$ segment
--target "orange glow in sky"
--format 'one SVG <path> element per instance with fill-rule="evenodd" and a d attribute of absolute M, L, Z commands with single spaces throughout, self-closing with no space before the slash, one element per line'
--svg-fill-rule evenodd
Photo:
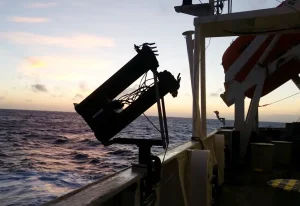
<path fill-rule="evenodd" d="M 133 44 L 141 44 L 145 42 L 155 42 L 158 50 L 159 71 L 168 70 L 175 76 L 180 72 L 182 79 L 178 95 L 175 99 L 167 94 L 166 103 L 168 116 L 192 117 L 192 100 L 189 69 L 185 41 L 182 32 L 193 29 L 193 17 L 175 12 L 173 7 L 181 4 L 183 0 L 169 1 L 140 1 L 136 0 L 123 2 L 107 1 L 86 1 L 74 0 L 72 1 L 54 1 L 50 3 L 4 1 L 0 2 L 0 19 L 1 23 L 0 40 L 1 44 L 0 53 L 1 58 L 0 65 L 0 108 L 69 111 L 74 111 L 73 104 L 81 101 L 131 59 L 136 53 L 133 48 Z M 233 119 L 234 106 L 228 108 L 219 96 L 224 90 L 224 71 L 221 65 L 222 55 L 235 37 L 212 38 L 207 49 L 206 65 L 207 69 L 207 118 L 215 118 L 212 111 L 218 110 L 222 116 Z M 300 95 L 264 108 L 259 109 L 261 120 L 284 121 L 296 121 L 300 115 Z M 251 1 L 236 1 L 232 4 L 234 12 L 275 7 L 280 3 L 273 0 L 253 0 Z M 269 103 L 285 97 L 297 92 L 297 88 L 292 82 L 288 83 L 272 93 L 261 99 L 261 104 Z M 147 111 L 147 115 L 157 115 L 155 105 Z M 249 105 L 248 99 L 245 105 Z"/>

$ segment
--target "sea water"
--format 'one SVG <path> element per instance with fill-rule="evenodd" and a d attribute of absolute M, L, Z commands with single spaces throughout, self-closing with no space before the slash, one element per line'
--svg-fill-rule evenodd
<path fill-rule="evenodd" d="M 10 110 L 0 110 L 0 206 L 17 205 L 39 205 L 106 176 L 129 166 L 133 162 L 137 160 L 137 148 L 134 146 L 120 145 L 113 145 L 105 147 L 96 139 L 90 129 L 79 115 L 75 113 L 34 111 Z M 191 139 L 192 121 L 190 118 L 182 118 L 168 117 L 168 126 L 170 137 L 170 149 Z M 145 117 L 141 116 L 128 126 L 116 136 L 126 138 L 160 138 L 160 134 L 148 121 Z M 207 124 L 208 132 L 212 132 L 216 128 L 223 126 L 218 120 L 208 120 Z M 269 127 L 284 127 L 283 123 L 264 122 L 262 126 Z M 154 147 L 152 151 L 156 154 L 164 152 L 160 147 Z M 150 120 L 158 127 L 158 117 L 149 117 Z M 227 121 L 227 126 L 232 126 L 234 121 Z"/>

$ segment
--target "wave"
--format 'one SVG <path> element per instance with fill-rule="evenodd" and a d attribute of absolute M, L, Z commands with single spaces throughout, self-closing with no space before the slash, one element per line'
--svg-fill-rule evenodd
<path fill-rule="evenodd" d="M 25 134 L 24 137 L 27 138 L 32 138 L 39 137 L 39 135 L 35 134 Z"/>
<path fill-rule="evenodd" d="M 54 144 L 64 144 L 68 142 L 70 140 L 68 138 L 64 137 L 63 138 L 59 138 L 55 140 Z"/>
<path fill-rule="evenodd" d="M 14 205 L 41 205 L 46 202 L 84 185 L 113 173 L 129 166 L 133 162 L 137 162 L 137 146 L 115 144 L 105 148 L 94 136 L 92 132 L 81 117 L 75 113 L 65 113 L 53 112 L 0 110 L 0 150 L 0 184 L 0 192 L 1 206 Z M 168 118 L 169 131 L 170 137 L 170 147 L 189 140 L 191 135 L 191 120 L 182 118 Z M 143 117 L 137 119 L 120 133 L 118 135 L 125 138 L 129 136 L 143 138 L 152 138 L 160 136 Z M 220 122 L 212 120 L 207 130 L 221 126 Z M 162 153 L 164 150 L 158 147 L 154 147 L 151 152 Z M 158 125 L 158 119 L 154 117 L 150 117 L 154 124 Z M 276 123 L 269 123 L 277 128 Z"/>
<path fill-rule="evenodd" d="M 86 159 L 90 156 L 88 154 L 78 153 L 76 155 L 75 153 L 74 159 L 80 160 L 85 159 Z"/>
<path fill-rule="evenodd" d="M 54 181 L 58 179 L 56 177 L 42 176 L 38 178 L 39 180 L 44 181 Z"/>
<path fill-rule="evenodd" d="M 0 157 L 8 157 L 7 153 L 6 155 L 0 148 Z"/>
<path fill-rule="evenodd" d="M 134 154 L 133 151 L 120 149 L 117 149 L 117 150 L 109 152 L 106 154 L 113 155 L 120 155 L 124 156 L 127 155 L 128 156 Z"/>
<path fill-rule="evenodd" d="M 100 142 L 96 140 L 88 139 L 87 138 L 82 140 L 79 142 L 85 143 L 90 146 L 94 146 L 93 147 L 101 145 L 101 143 Z"/>
<path fill-rule="evenodd" d="M 100 163 L 100 160 L 98 159 L 93 159 L 88 163 L 92 164 L 96 164 Z"/>

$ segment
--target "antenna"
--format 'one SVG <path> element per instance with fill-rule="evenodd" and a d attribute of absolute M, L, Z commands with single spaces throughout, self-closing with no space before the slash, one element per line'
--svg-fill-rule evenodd
<path fill-rule="evenodd" d="M 213 111 L 215 114 L 218 120 L 223 123 L 223 127 L 227 126 L 226 125 L 226 121 L 225 118 L 220 117 L 219 114 L 220 114 L 219 111 Z"/>
<path fill-rule="evenodd" d="M 193 5 L 192 0 L 182 0 L 182 5 L 180 6 L 176 6 L 174 7 L 176 12 L 181 13 L 182 13 L 198 17 L 207 16 L 218 15 L 223 14 L 223 10 L 225 6 L 225 2 L 227 1 L 227 5 L 228 5 L 227 9 L 227 13 L 231 13 L 232 11 L 232 0 L 209 0 L 209 2 L 207 3 L 202 3 L 202 1 L 199 2 L 201 3 L 194 4 Z"/>

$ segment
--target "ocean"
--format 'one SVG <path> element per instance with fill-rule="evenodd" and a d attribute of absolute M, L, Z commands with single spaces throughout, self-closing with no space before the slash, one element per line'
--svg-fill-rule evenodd
<path fill-rule="evenodd" d="M 133 146 L 117 145 L 113 145 L 105 147 L 96 139 L 90 129 L 79 115 L 75 113 L 13 110 L 0 110 L 0 206 L 27 205 L 40 205 L 87 184 L 100 179 L 106 176 L 129 166 L 137 160 L 137 148 Z M 170 144 L 169 148 L 173 148 L 191 139 L 192 121 L 190 118 L 182 118 L 168 117 L 168 125 L 170 137 Z M 160 138 L 158 131 L 149 123 L 145 117 L 141 116 L 119 133 L 117 137 L 132 138 Z M 223 125 L 217 120 L 208 120 L 207 125 L 208 133 Z M 269 127 L 284 127 L 284 123 L 262 122 L 260 126 Z M 152 151 L 156 154 L 163 153 L 163 149 L 155 146 Z M 152 122 L 158 126 L 158 117 L 149 117 Z M 227 126 L 232 126 L 234 121 L 227 121 Z"/>

